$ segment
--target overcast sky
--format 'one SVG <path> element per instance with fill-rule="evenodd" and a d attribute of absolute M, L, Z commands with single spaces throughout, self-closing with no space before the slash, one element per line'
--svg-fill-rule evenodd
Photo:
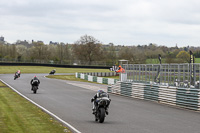
<path fill-rule="evenodd" d="M 5 41 L 12 43 L 17 41 L 15 40 L 33 40 L 37 41 L 40 40 L 47 44 L 51 41 L 56 42 L 73 43 L 78 40 L 82 36 L 86 34 L 92 36 L 104 44 L 113 43 L 116 45 L 143 45 L 151 43 L 154 43 L 158 45 L 164 45 L 169 47 L 177 45 L 180 47 L 187 46 L 200 46 L 200 0 L 0 0 L 0 36 L 5 37 Z"/>

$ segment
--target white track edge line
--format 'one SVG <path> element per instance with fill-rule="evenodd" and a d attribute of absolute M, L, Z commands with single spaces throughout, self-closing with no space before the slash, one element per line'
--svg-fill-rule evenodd
<path fill-rule="evenodd" d="M 8 86 L 10 88 L 21 96 L 23 97 L 38 107 L 45 111 L 45 112 L 49 114 L 64 124 L 69 128 L 75 132 L 78 133 L 82 133 L 68 123 L 63 120 L 51 112 L 40 105 L 36 103 L 27 97 L 22 94 L 7 83 L 1 79 L 0 78 L 1 82 L 2 82 Z"/>

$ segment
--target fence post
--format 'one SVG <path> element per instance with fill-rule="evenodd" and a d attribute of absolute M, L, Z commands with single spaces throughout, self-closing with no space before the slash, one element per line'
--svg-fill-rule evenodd
<path fill-rule="evenodd" d="M 147 81 L 147 65 L 145 65 L 145 84 Z"/>
<path fill-rule="evenodd" d="M 140 64 L 139 66 L 139 83 L 140 81 L 140 72 L 141 74 Z"/>

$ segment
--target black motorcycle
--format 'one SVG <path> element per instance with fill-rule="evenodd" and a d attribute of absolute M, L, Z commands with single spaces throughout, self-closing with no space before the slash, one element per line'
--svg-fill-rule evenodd
<path fill-rule="evenodd" d="M 35 92 L 35 95 L 38 89 L 38 86 L 33 86 L 32 90 L 34 94 Z"/>
<path fill-rule="evenodd" d="M 57 71 L 53 70 L 48 74 L 52 75 L 56 73 L 55 72 Z"/>
<path fill-rule="evenodd" d="M 97 101 L 98 104 L 96 108 L 96 113 L 94 114 L 95 116 L 95 121 L 100 121 L 98 122 L 103 123 L 106 116 L 106 110 L 108 107 L 110 103 L 110 99 L 107 97 L 100 97 L 102 98 L 98 98 Z"/>
<path fill-rule="evenodd" d="M 18 77 L 19 79 L 19 75 L 17 74 L 14 75 L 14 79 L 15 81 Z"/>

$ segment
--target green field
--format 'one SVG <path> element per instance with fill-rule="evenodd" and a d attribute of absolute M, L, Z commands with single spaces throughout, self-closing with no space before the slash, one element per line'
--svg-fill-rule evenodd
<path fill-rule="evenodd" d="M 159 60 L 157 59 L 146 59 L 146 63 L 149 64 L 159 64 Z"/>
<path fill-rule="evenodd" d="M 56 73 L 67 73 L 84 72 L 110 72 L 109 69 L 99 69 L 83 68 L 65 68 L 51 67 L 35 66 L 0 66 L 0 74 L 6 74 L 13 73 L 13 74 L 18 70 L 20 70 L 22 74 L 25 73 L 49 73 L 51 70 L 56 69 Z"/>
<path fill-rule="evenodd" d="M 106 78 L 110 78 L 115 79 L 119 79 L 119 76 L 111 76 L 109 77 L 103 77 Z"/>
<path fill-rule="evenodd" d="M 195 58 L 195 63 L 200 63 L 200 58 Z"/>
<path fill-rule="evenodd" d="M 67 128 L 65 127 L 60 123 L 44 112 L 39 108 L 23 98 L 16 93 L 12 90 L 2 83 L 0 81 L 0 133 L 57 133 L 72 132 Z"/>
<path fill-rule="evenodd" d="M 159 64 L 159 60 L 157 59 L 147 59 L 146 62 L 148 64 Z M 195 58 L 195 63 L 200 63 L 200 58 Z M 165 63 L 165 59 L 163 57 L 162 61 L 163 65 Z"/>
<path fill-rule="evenodd" d="M 50 78 L 65 80 L 78 81 L 83 82 L 91 82 L 83 79 L 77 78 L 76 79 L 75 75 L 50 75 L 45 77 Z M 91 83 L 93 83 L 92 81 Z"/>

